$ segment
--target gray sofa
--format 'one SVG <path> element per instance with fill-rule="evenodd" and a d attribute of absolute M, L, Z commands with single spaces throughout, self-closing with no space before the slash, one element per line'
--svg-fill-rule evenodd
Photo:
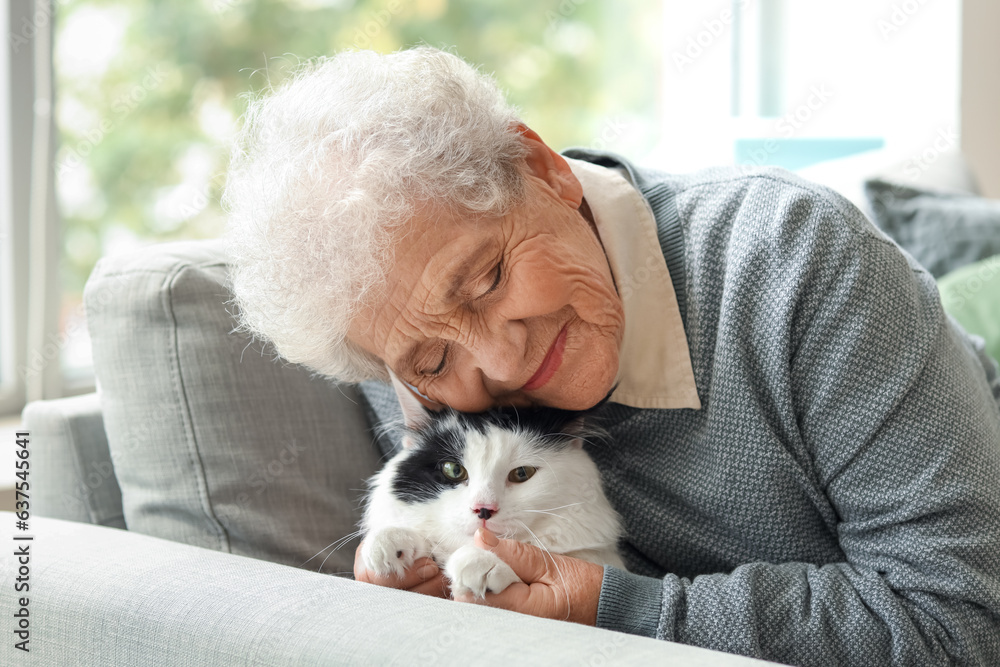
<path fill-rule="evenodd" d="M 158 245 L 129 256 L 101 260 L 87 285 L 85 300 L 99 391 L 95 394 L 28 405 L 22 416 L 31 440 L 30 592 L 16 594 L 11 585 L 19 565 L 10 556 L 3 558 L 2 608 L 16 609 L 19 596 L 28 597 L 30 655 L 15 649 L 10 633 L 0 648 L 1 664 L 72 665 L 137 665 L 528 664 L 623 664 L 748 665 L 765 663 L 711 651 L 376 587 L 350 579 L 364 479 L 376 471 L 383 456 L 372 435 L 363 402 L 354 387 L 338 386 L 278 360 L 259 345 L 234 332 L 227 303 L 225 255 L 218 241 Z M 15 518 L 7 512 L 1 522 L 13 530 Z"/>

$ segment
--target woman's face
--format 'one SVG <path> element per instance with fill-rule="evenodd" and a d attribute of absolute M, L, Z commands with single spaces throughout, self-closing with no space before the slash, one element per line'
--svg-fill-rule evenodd
<path fill-rule="evenodd" d="M 417 215 L 409 224 L 396 249 L 395 263 L 380 303 L 354 320 L 349 339 L 384 361 L 400 377 L 436 403 L 471 413 L 499 405 L 542 405 L 567 409 L 586 409 L 596 404 L 610 391 L 618 369 L 618 354 L 624 328 L 624 314 L 604 252 L 594 228 L 578 211 L 583 191 L 564 160 L 542 143 L 532 131 L 525 130 L 525 140 L 531 149 L 526 171 L 526 203 L 503 218 L 470 221 L 435 215 L 429 210 Z"/>

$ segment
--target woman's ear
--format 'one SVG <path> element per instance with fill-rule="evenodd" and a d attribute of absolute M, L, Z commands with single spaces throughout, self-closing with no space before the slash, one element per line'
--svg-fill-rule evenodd
<path fill-rule="evenodd" d="M 430 417 L 429 411 L 424 406 L 408 385 L 398 378 L 391 368 L 386 366 L 402 410 L 405 427 L 410 430 L 418 430 L 426 425 Z M 413 437 L 407 433 L 402 437 L 402 443 L 405 448 L 410 448 L 413 444 Z"/>
<path fill-rule="evenodd" d="M 573 173 L 568 163 L 563 156 L 551 149 L 540 137 L 537 133 L 523 124 L 518 124 L 517 130 L 529 152 L 525 158 L 525 164 L 529 173 L 546 182 L 559 197 L 575 209 L 580 207 L 583 196 L 582 186 Z"/>

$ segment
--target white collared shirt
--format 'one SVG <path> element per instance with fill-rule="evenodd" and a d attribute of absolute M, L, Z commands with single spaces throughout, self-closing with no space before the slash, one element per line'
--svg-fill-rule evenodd
<path fill-rule="evenodd" d="M 695 385 L 688 344 L 670 275 L 658 240 L 657 227 L 651 208 L 636 188 L 617 171 L 572 158 L 565 158 L 582 186 L 585 198 L 590 208 L 624 307 L 625 329 L 619 353 L 618 385 L 610 400 L 636 408 L 702 408 Z"/>

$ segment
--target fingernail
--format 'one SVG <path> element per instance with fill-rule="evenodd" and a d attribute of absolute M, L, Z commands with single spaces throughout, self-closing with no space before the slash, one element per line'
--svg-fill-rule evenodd
<path fill-rule="evenodd" d="M 479 534 L 481 540 L 486 544 L 492 547 L 499 545 L 499 540 L 494 533 L 486 529 L 482 528 L 478 528 L 477 531 Z"/>
<path fill-rule="evenodd" d="M 427 564 L 420 568 L 417 572 L 418 576 L 423 580 L 429 579 L 437 573 L 439 569 L 436 565 L 432 564 Z"/>

